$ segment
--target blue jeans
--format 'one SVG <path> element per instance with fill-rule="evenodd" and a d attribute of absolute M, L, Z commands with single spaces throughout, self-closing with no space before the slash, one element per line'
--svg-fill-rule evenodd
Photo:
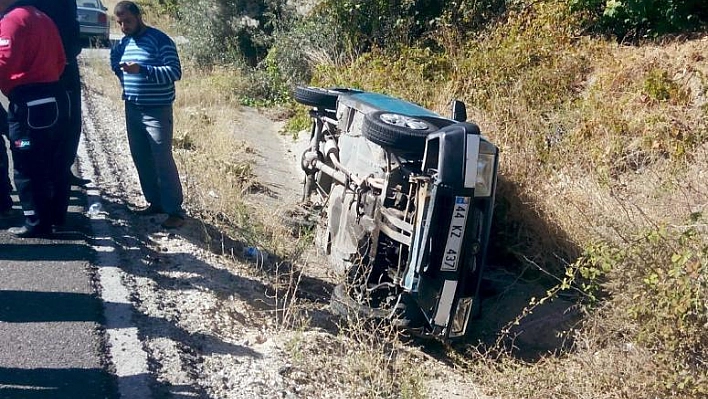
<path fill-rule="evenodd" d="M 164 212 L 173 215 L 182 215 L 183 193 L 178 171 L 172 153 L 173 123 L 173 116 L 172 105 L 160 106 L 142 106 L 125 101 L 125 111 L 128 139 L 132 157 L 138 173 L 141 187 L 145 199 L 152 205 L 160 207 Z"/>

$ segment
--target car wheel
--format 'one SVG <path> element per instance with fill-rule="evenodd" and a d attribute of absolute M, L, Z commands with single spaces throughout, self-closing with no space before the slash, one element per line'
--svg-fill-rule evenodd
<path fill-rule="evenodd" d="M 391 308 L 382 308 L 363 304 L 350 296 L 347 289 L 343 283 L 335 287 L 332 293 L 330 303 L 330 308 L 334 314 L 347 318 L 357 318 L 366 319 L 387 320 L 393 327 L 404 330 L 407 330 L 414 334 L 418 331 L 423 331 L 427 325 L 423 316 L 419 309 L 413 304 L 407 306 L 403 301 L 402 294 L 397 297 L 396 304 Z"/>
<path fill-rule="evenodd" d="M 349 295 L 348 291 L 344 284 L 335 286 L 331 295 L 330 308 L 334 314 L 344 317 L 359 317 L 369 319 L 385 319 L 391 314 L 391 310 L 386 310 L 381 308 L 368 306 L 357 301 Z"/>
<path fill-rule="evenodd" d="M 294 93 L 294 97 L 297 102 L 309 106 L 334 110 L 337 104 L 337 100 L 340 94 L 355 93 L 360 91 L 355 89 L 341 88 L 324 89 L 315 87 L 311 87 L 297 86 Z"/>
<path fill-rule="evenodd" d="M 396 113 L 384 111 L 377 111 L 366 115 L 362 127 L 362 134 L 370 141 L 383 147 L 393 151 L 398 150 L 405 152 L 418 153 L 422 153 L 425 147 L 426 137 L 431 133 L 439 129 L 436 126 L 422 119 Z"/>

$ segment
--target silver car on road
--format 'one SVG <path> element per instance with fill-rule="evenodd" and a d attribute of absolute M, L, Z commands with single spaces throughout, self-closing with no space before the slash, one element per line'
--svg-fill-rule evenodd
<path fill-rule="evenodd" d="M 89 40 L 91 45 L 109 45 L 109 33 L 110 27 L 109 23 L 110 19 L 107 13 L 107 9 L 100 0 L 77 0 L 77 16 L 80 26 L 80 36 Z"/>

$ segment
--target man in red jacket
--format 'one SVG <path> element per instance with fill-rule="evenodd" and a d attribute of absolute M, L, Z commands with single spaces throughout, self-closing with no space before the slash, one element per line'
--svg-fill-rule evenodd
<path fill-rule="evenodd" d="M 25 218 L 23 226 L 10 228 L 9 232 L 20 237 L 37 237 L 51 234 L 52 226 L 63 219 L 64 214 L 57 211 L 56 203 L 65 202 L 69 194 L 69 173 L 63 161 L 61 149 L 65 147 L 69 108 L 66 90 L 59 80 L 67 62 L 58 30 L 50 18 L 35 7 L 16 4 L 18 0 L 0 0 L 0 91 L 10 99 L 8 110 L 8 130 L 13 158 L 15 183 Z"/>

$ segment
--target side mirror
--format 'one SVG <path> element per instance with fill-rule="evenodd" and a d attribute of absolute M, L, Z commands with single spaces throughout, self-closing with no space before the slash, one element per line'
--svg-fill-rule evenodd
<path fill-rule="evenodd" d="M 453 100 L 451 104 L 451 114 L 452 112 L 451 118 L 458 122 L 465 122 L 467 119 L 466 105 L 462 101 L 458 100 Z"/>

